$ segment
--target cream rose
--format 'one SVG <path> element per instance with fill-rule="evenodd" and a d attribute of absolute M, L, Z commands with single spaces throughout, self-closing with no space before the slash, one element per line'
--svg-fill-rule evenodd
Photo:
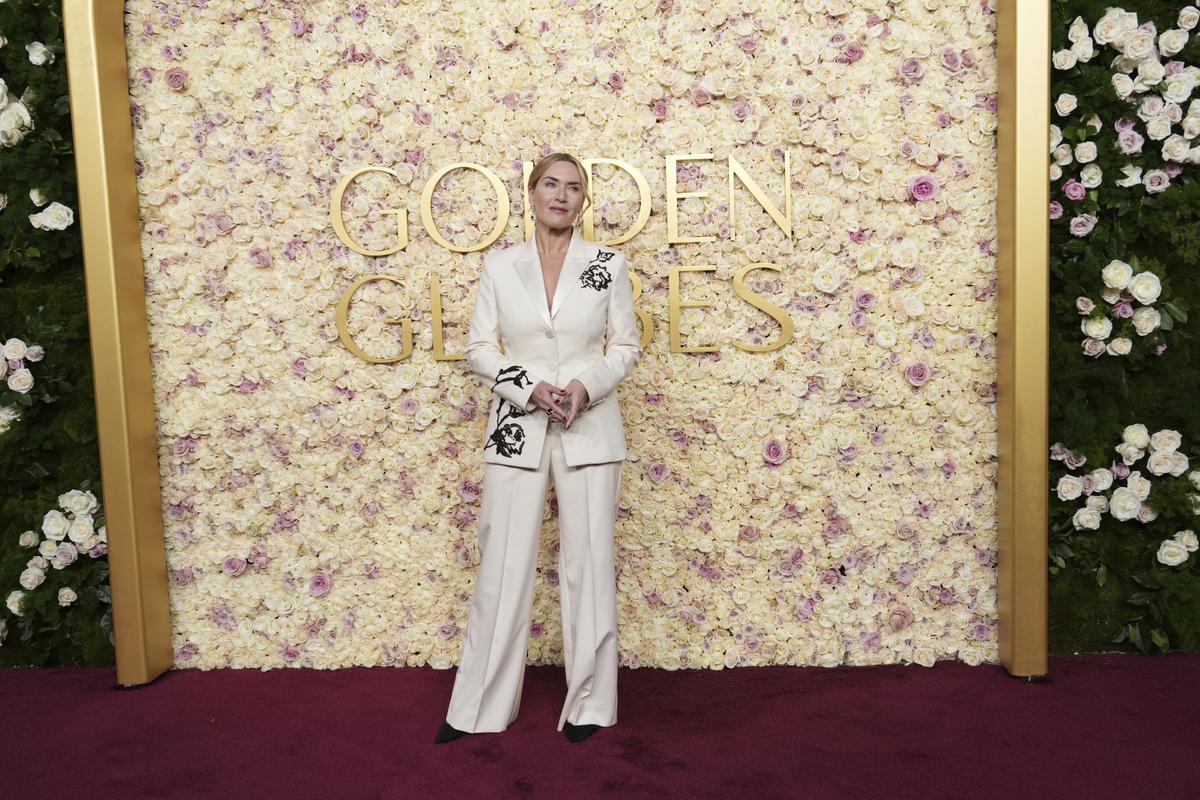
<path fill-rule="evenodd" d="M 1074 150 L 1074 157 L 1080 163 L 1087 163 L 1095 160 L 1097 156 L 1097 147 L 1094 142 L 1088 141 L 1075 145 Z"/>
<path fill-rule="evenodd" d="M 47 206 L 43 211 L 28 217 L 31 224 L 36 228 L 44 230 L 63 230 L 74 222 L 74 210 L 56 201 Z"/>
<path fill-rule="evenodd" d="M 1189 529 L 1176 532 L 1173 538 L 1185 547 L 1188 552 L 1196 552 L 1200 544 L 1195 533 L 1192 530 Z"/>
<path fill-rule="evenodd" d="M 1147 428 L 1144 424 L 1139 423 L 1126 426 L 1122 432 L 1122 438 L 1123 442 L 1129 443 L 1140 449 L 1144 449 L 1148 447 L 1150 443 L 1150 435 Z"/>
<path fill-rule="evenodd" d="M 1105 316 L 1098 317 L 1087 317 L 1081 321 L 1081 329 L 1084 335 L 1093 338 L 1102 340 L 1107 338 L 1112 333 L 1112 322 Z"/>
<path fill-rule="evenodd" d="M 1179 431 L 1171 429 L 1163 429 L 1153 434 L 1149 440 L 1149 449 L 1154 452 L 1172 452 L 1178 450 L 1182 443 L 1182 437 Z"/>
<path fill-rule="evenodd" d="M 1099 492 L 1104 491 L 1112 486 L 1114 477 L 1112 471 L 1106 468 L 1097 468 L 1090 473 L 1093 483 L 1095 491 Z"/>
<path fill-rule="evenodd" d="M 1056 489 L 1056 492 L 1059 499 L 1065 501 L 1073 500 L 1077 498 L 1081 495 L 1083 487 L 1082 480 L 1076 476 L 1072 475 L 1065 475 L 1059 478 Z"/>
<path fill-rule="evenodd" d="M 1061 116 L 1066 116 L 1076 109 L 1077 105 L 1077 99 L 1074 95 L 1067 93 L 1062 93 L 1056 100 L 1054 106 L 1057 113 Z"/>
<path fill-rule="evenodd" d="M 75 591 L 69 587 L 63 587 L 59 589 L 57 598 L 59 605 L 63 607 L 68 606 L 75 601 L 78 597 Z"/>
<path fill-rule="evenodd" d="M 45 514 L 42 525 L 42 532 L 49 539 L 57 541 L 61 541 L 65 538 L 70 527 L 70 522 L 61 511 L 55 510 L 51 510 Z"/>
<path fill-rule="evenodd" d="M 1089 507 L 1085 507 L 1077 510 L 1072 518 L 1072 523 L 1077 530 L 1095 530 L 1099 528 L 1102 517 L 1101 513 L 1095 509 Z"/>
<path fill-rule="evenodd" d="M 1144 501 L 1147 499 L 1151 489 L 1151 485 L 1149 480 L 1141 475 L 1140 471 L 1134 471 L 1127 477 L 1126 482 L 1127 487 L 1134 491 L 1140 500 Z"/>
<path fill-rule="evenodd" d="M 1127 262 L 1115 259 L 1103 268 L 1101 275 L 1102 279 L 1106 286 L 1117 289 L 1122 289 L 1126 287 L 1133 276 L 1133 271 L 1131 266 Z"/>
<path fill-rule="evenodd" d="M 1161 282 L 1155 274 L 1149 271 L 1144 271 L 1132 277 L 1126 288 L 1132 296 L 1144 305 L 1153 304 L 1161 294 Z"/>
<path fill-rule="evenodd" d="M 1161 317 L 1160 313 L 1157 309 L 1150 307 L 1140 307 L 1134 311 L 1131 321 L 1137 334 L 1141 336 L 1145 336 L 1151 333 L 1159 327 L 1161 323 Z"/>
<path fill-rule="evenodd" d="M 1189 554 L 1187 548 L 1181 543 L 1174 539 L 1167 539 L 1161 543 L 1155 556 L 1159 562 L 1167 566 L 1177 566 L 1184 563 L 1188 560 Z"/>
<path fill-rule="evenodd" d="M 1178 16 L 1176 24 L 1182 29 L 1191 31 L 1200 21 L 1200 9 L 1194 6 L 1189 5 L 1181 9 Z"/>
<path fill-rule="evenodd" d="M 1115 519 L 1122 521 L 1127 521 L 1136 517 L 1141 507 L 1141 500 L 1133 490 L 1127 487 L 1118 487 L 1114 492 L 1110 502 L 1110 512 Z"/>
<path fill-rule="evenodd" d="M 1161 55 L 1167 57 L 1173 56 L 1181 51 L 1186 45 L 1190 36 L 1186 30 L 1176 29 L 1171 29 L 1164 32 L 1159 36 L 1158 43 L 1158 48 Z"/>
<path fill-rule="evenodd" d="M 1131 340 L 1125 337 L 1116 337 L 1107 344 L 1105 349 L 1109 355 L 1118 356 L 1123 356 L 1127 355 L 1131 352 L 1132 344 Z"/>

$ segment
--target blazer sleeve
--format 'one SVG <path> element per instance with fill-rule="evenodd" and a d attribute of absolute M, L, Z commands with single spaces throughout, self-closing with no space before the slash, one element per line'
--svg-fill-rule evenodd
<path fill-rule="evenodd" d="M 628 274 L 627 260 L 623 254 L 619 253 L 610 266 L 613 282 L 610 293 L 607 315 L 607 344 L 605 356 L 576 377 L 587 390 L 589 398 L 588 408 L 598 403 L 614 390 L 620 382 L 631 373 L 643 354 L 643 349 L 640 344 L 640 334 L 632 296 L 632 284 Z"/>
<path fill-rule="evenodd" d="M 499 333 L 499 317 L 496 302 L 490 258 L 485 257 L 479 278 L 475 302 L 468 330 L 468 342 L 465 349 L 466 358 L 471 371 L 497 394 L 527 413 L 536 410 L 536 404 L 531 401 L 532 391 L 541 379 L 528 373 L 524 367 L 504 355 L 500 350 Z"/>

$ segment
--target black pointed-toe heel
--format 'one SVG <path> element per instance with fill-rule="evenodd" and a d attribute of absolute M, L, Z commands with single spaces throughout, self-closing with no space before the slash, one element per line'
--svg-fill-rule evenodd
<path fill-rule="evenodd" d="M 459 730 L 451 726 L 448 721 L 444 721 L 441 727 L 438 731 L 435 738 L 435 743 L 445 743 L 460 738 L 469 734 L 469 732 Z"/>
<path fill-rule="evenodd" d="M 596 732 L 601 726 L 593 724 L 575 725 L 569 722 L 565 722 L 563 732 L 567 739 L 573 743 L 578 743 L 583 741 Z"/>

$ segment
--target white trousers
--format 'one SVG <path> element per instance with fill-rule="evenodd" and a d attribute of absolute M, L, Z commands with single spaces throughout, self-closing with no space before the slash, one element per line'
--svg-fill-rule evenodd
<path fill-rule="evenodd" d="M 536 470 L 485 462 L 478 541 L 482 557 L 474 588 L 460 661 L 446 718 L 453 728 L 473 733 L 503 731 L 518 716 L 527 652 L 537 554 L 549 479 L 553 479 L 558 503 L 560 535 L 558 567 L 567 693 L 557 726 L 561 732 L 565 722 L 611 726 L 617 721 L 617 638 L 613 534 L 620 487 L 621 461 L 572 467 L 566 464 L 560 438 L 561 423 L 551 420 Z"/>

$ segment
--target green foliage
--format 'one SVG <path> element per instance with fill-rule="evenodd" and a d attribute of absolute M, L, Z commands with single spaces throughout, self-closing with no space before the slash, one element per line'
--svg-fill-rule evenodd
<path fill-rule="evenodd" d="M 1117 147 L 1114 125 L 1121 118 L 1136 120 L 1136 130 L 1146 135 L 1135 106 L 1117 97 L 1112 84 L 1114 49 L 1099 44 L 1091 61 L 1052 74 L 1052 101 L 1065 92 L 1076 96 L 1079 107 L 1067 117 L 1051 114 L 1067 142 L 1095 141 L 1104 181 L 1081 201 L 1073 202 L 1062 193 L 1063 182 L 1079 176 L 1079 164 L 1068 165 L 1051 188 L 1051 198 L 1064 206 L 1063 218 L 1051 221 L 1050 394 L 1050 437 L 1088 460 L 1080 472 L 1113 465 L 1122 430 L 1129 424 L 1144 423 L 1151 433 L 1166 428 L 1179 431 L 1194 470 L 1200 431 L 1195 392 L 1200 385 L 1200 357 L 1194 321 L 1200 302 L 1200 188 L 1195 166 L 1185 165 L 1166 191 L 1150 194 L 1141 184 L 1126 188 L 1115 185 L 1127 163 L 1149 170 L 1165 168 L 1160 143 L 1147 137 L 1141 153 L 1126 155 Z M 1150 523 L 1120 522 L 1106 514 L 1098 531 L 1075 531 L 1070 517 L 1085 501 L 1051 502 L 1051 599 L 1050 642 L 1052 652 L 1099 651 L 1119 648 L 1144 652 L 1200 648 L 1200 576 L 1195 569 L 1196 555 L 1177 568 L 1158 564 L 1155 555 L 1160 542 L 1182 528 L 1196 528 L 1190 500 L 1192 489 L 1187 479 L 1148 475 L 1143 461 L 1133 467 L 1152 481 L 1150 503 L 1160 516 Z M 1115 258 L 1127 262 L 1137 271 L 1150 270 L 1160 278 L 1164 290 L 1154 306 L 1162 315 L 1162 327 L 1145 337 L 1134 334 L 1130 356 L 1085 356 L 1076 297 L 1091 298 L 1100 314 L 1112 308 L 1101 299 L 1101 269 Z M 1108 0 L 1053 3 L 1052 50 L 1070 48 L 1067 32 L 1077 15 L 1091 29 L 1112 5 Z M 1149 1 L 1120 6 L 1137 15 L 1139 23 L 1153 21 L 1159 34 L 1174 27 L 1181 4 Z M 1069 220 L 1081 212 L 1098 217 L 1095 229 L 1083 238 L 1070 234 Z M 1184 50 L 1169 58 L 1200 67 L 1200 38 L 1195 30 Z M 1066 470 L 1052 461 L 1052 487 Z M 1101 120 L 1100 131 L 1085 123 L 1094 114 Z"/>
<path fill-rule="evenodd" d="M 5 475 L 5 492 L 0 495 L 0 601 L 19 588 L 17 578 L 35 552 L 17 546 L 21 531 L 40 531 L 43 515 L 57 506 L 57 497 L 72 489 L 89 488 L 100 497 L 96 425 L 74 157 L 60 2 L 46 0 L 0 3 L 0 34 L 9 41 L 0 51 L 0 75 L 10 95 L 27 105 L 34 126 L 12 147 L 0 146 L 0 194 L 6 195 L 7 205 L 0 213 L 0 343 L 14 337 L 45 348 L 43 360 L 29 365 L 35 384 L 29 394 L 21 394 L 0 383 L 0 406 L 17 407 L 21 417 L 0 437 L 0 474 Z M 0 617 L 8 625 L 9 636 L 0 647 L 0 665 L 113 664 L 112 642 L 102 623 L 107 609 L 107 559 L 83 557 L 65 570 L 48 570 L 45 583 L 26 596 L 36 613 L 29 618 L 40 620 L 37 630 L 24 630 L 20 619 L 0 605 Z M 43 210 L 29 196 L 33 189 L 75 211 L 76 221 L 62 231 L 36 229 L 27 217 Z M 33 65 L 25 46 L 37 40 L 54 54 L 53 64 Z M 58 584 L 80 587 L 79 599 L 64 609 L 57 605 Z"/>

